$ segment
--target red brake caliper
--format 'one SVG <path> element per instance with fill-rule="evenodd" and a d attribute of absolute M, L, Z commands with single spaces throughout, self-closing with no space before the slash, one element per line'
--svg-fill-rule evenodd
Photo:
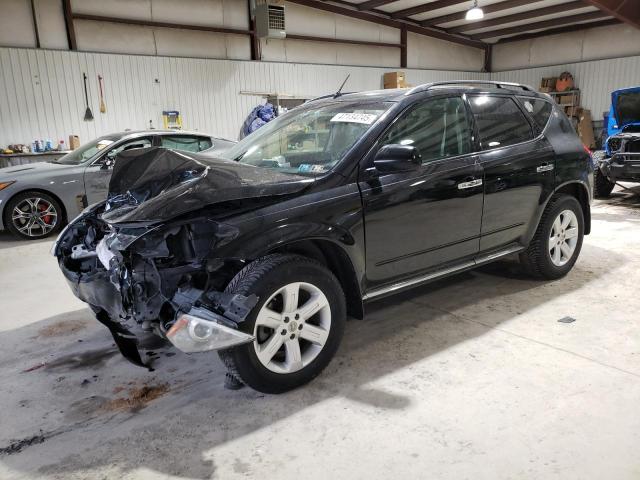
<path fill-rule="evenodd" d="M 50 224 L 52 217 L 51 219 L 51 215 L 46 215 L 42 217 L 43 221 L 48 225 Z M 41 212 L 43 212 L 47 210 L 47 205 L 42 205 L 38 204 L 38 210 Z"/>

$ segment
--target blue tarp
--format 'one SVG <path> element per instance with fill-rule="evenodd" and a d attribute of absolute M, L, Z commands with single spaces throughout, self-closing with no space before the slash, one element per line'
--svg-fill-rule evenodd
<path fill-rule="evenodd" d="M 249 115 L 243 124 L 241 132 L 241 138 L 243 138 L 256 130 L 275 118 L 275 113 L 273 105 L 269 103 L 256 106 Z"/>

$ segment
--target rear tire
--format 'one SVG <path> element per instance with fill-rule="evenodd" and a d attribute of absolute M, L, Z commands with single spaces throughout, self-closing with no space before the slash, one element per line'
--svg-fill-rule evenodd
<path fill-rule="evenodd" d="M 219 352 L 220 357 L 232 375 L 254 389 L 264 393 L 282 393 L 306 384 L 318 375 L 328 364 L 336 352 L 343 336 L 346 319 L 346 305 L 345 296 L 338 280 L 326 267 L 317 261 L 298 255 L 272 254 L 255 260 L 238 273 L 224 291 L 248 296 L 255 293 L 260 299 L 250 314 L 240 325 L 241 330 L 256 337 L 256 341 Z"/>
<path fill-rule="evenodd" d="M 527 249 L 520 254 L 520 262 L 525 271 L 533 277 L 552 280 L 560 278 L 567 274 L 573 267 L 579 255 L 583 241 L 584 231 L 584 220 L 582 208 L 576 198 L 568 195 L 555 195 L 550 200 L 542 216 L 535 234 Z"/>
<path fill-rule="evenodd" d="M 15 195 L 7 204 L 4 217 L 5 226 L 12 234 L 20 238 L 31 240 L 35 240 L 47 237 L 56 233 L 60 230 L 64 222 L 63 211 L 58 201 L 46 193 L 38 191 L 27 191 Z"/>
<path fill-rule="evenodd" d="M 594 173 L 594 196 L 597 198 L 605 198 L 609 197 L 612 191 L 615 186 L 615 182 L 611 182 L 600 170 L 597 166 Z"/>

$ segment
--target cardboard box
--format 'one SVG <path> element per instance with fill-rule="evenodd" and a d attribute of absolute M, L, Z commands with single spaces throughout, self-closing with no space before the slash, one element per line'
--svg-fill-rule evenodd
<path fill-rule="evenodd" d="M 579 117 L 581 114 L 583 109 L 579 106 L 565 106 L 564 109 L 566 115 L 570 117 Z"/>
<path fill-rule="evenodd" d="M 578 119 L 577 131 L 580 138 L 583 144 L 590 148 L 595 148 L 595 139 L 594 135 L 592 118 L 589 110 L 583 109 Z"/>
<path fill-rule="evenodd" d="M 572 94 L 568 94 L 566 95 L 562 95 L 558 96 L 558 101 L 561 105 L 570 104 L 576 105 L 579 103 L 577 95 Z"/>
<path fill-rule="evenodd" d="M 80 147 L 80 141 L 79 136 L 75 135 L 70 135 L 69 138 L 68 149 L 70 150 L 74 150 Z"/>
<path fill-rule="evenodd" d="M 541 80 L 539 92 L 548 93 L 555 91 L 555 86 L 557 79 L 557 77 L 543 77 Z"/>
<path fill-rule="evenodd" d="M 383 79 L 384 89 L 396 88 L 403 88 L 407 87 L 405 73 L 400 71 L 396 71 L 394 72 L 388 72 L 384 74 Z"/>

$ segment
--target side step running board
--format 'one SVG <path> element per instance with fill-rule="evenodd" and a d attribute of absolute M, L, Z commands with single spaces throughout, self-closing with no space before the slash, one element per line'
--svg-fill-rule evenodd
<path fill-rule="evenodd" d="M 477 258 L 475 260 L 466 262 L 458 265 L 434 272 L 402 281 L 391 285 L 378 288 L 365 293 L 363 300 L 369 300 L 379 296 L 385 295 L 419 285 L 431 281 L 487 263 L 497 259 L 517 252 L 524 248 L 520 246 L 513 246 L 503 250 Z"/>

